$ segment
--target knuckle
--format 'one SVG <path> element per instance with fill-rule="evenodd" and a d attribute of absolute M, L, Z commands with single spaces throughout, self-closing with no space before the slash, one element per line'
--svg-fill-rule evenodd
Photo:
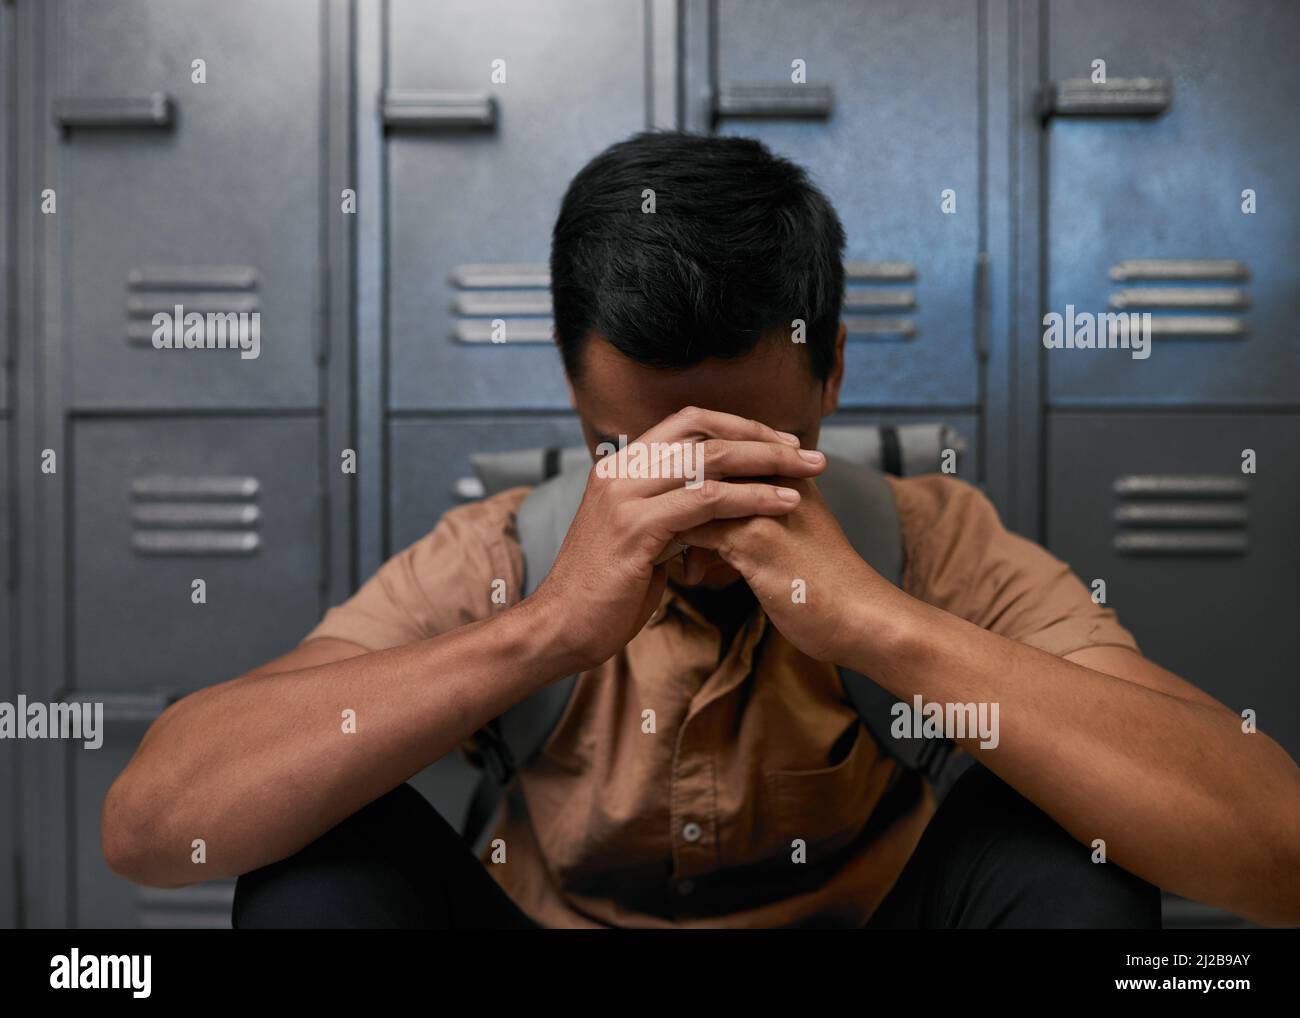
<path fill-rule="evenodd" d="M 723 497 L 725 489 L 723 483 L 713 478 L 705 478 L 697 489 L 697 498 L 706 504 L 713 505 L 717 504 Z"/>

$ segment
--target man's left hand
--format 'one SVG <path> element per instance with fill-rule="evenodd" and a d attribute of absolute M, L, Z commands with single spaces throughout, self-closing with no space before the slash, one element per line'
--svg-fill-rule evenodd
<path fill-rule="evenodd" d="M 750 517 L 712 522 L 677 535 L 677 540 L 693 549 L 710 549 L 745 578 L 767 615 L 783 635 L 802 652 L 818 660 L 844 664 L 862 639 L 869 638 L 872 618 L 882 620 L 887 606 L 893 606 L 900 592 L 856 553 L 812 479 L 781 479 L 780 483 L 801 492 L 800 505 L 782 517 Z M 691 574 L 702 567 L 702 556 L 693 551 L 687 561 L 687 583 L 698 577 Z"/>

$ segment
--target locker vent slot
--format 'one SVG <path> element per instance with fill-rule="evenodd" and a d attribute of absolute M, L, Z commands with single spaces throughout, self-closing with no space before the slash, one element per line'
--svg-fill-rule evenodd
<path fill-rule="evenodd" d="M 452 305 L 456 316 L 452 339 L 460 343 L 481 344 L 495 344 L 524 343 L 551 343 L 553 334 L 553 321 L 548 267 L 542 264 L 459 265 L 452 271 L 451 282 L 458 289 Z M 504 323 L 504 330 L 498 330 L 493 324 L 498 320 Z"/>
<path fill-rule="evenodd" d="M 1119 502 L 1113 513 L 1116 528 L 1112 546 L 1119 554 L 1133 556 L 1243 555 L 1248 549 L 1249 512 L 1247 502 L 1249 486 L 1245 478 L 1231 475 L 1130 475 L 1117 478 L 1112 486 Z"/>
<path fill-rule="evenodd" d="M 1112 291 L 1108 306 L 1119 311 L 1132 312 L 1151 311 L 1151 335 L 1175 338 L 1238 339 L 1248 334 L 1248 325 L 1243 313 L 1251 304 L 1243 287 L 1228 284 L 1249 280 L 1250 274 L 1247 265 L 1235 260 L 1136 259 L 1122 261 L 1110 268 L 1110 278 L 1117 283 L 1149 281 L 1157 285 L 1124 286 Z M 1221 283 L 1226 285 L 1167 285 L 1171 283 Z"/>
<path fill-rule="evenodd" d="M 230 929 L 235 882 L 231 879 L 205 883 L 177 889 L 166 889 L 138 886 L 134 888 L 134 909 L 138 928 L 150 929 Z"/>
<path fill-rule="evenodd" d="M 154 689 L 150 691 L 133 691 L 111 690 L 102 691 L 86 690 L 62 691 L 59 696 L 59 701 L 69 703 L 76 702 L 102 705 L 104 722 L 113 724 L 150 723 L 157 719 L 166 708 L 179 699 L 181 694 L 171 691 Z"/>
<path fill-rule="evenodd" d="M 1118 78 L 1105 82 L 1097 83 L 1088 78 L 1067 79 L 1053 83 L 1042 90 L 1039 96 L 1039 113 L 1042 118 L 1065 117 L 1119 116 L 1123 117 L 1159 115 L 1168 109 L 1172 101 L 1172 85 L 1168 79 L 1147 77 Z"/>
<path fill-rule="evenodd" d="M 915 266 L 907 262 L 891 261 L 872 262 L 851 261 L 845 263 L 846 282 L 843 318 L 850 338 L 880 341 L 911 340 L 916 334 L 915 322 L 908 313 L 916 308 L 915 288 L 904 284 L 914 283 L 916 276 Z"/>
<path fill-rule="evenodd" d="M 229 346 L 241 343 L 251 323 L 249 318 L 209 320 L 208 315 L 250 315 L 260 310 L 257 288 L 258 279 L 256 270 L 246 266 L 196 266 L 192 267 L 156 267 L 132 269 L 127 276 L 127 341 L 134 345 L 151 345 L 154 332 L 153 315 L 162 312 L 174 315 L 176 305 L 182 305 L 184 313 L 197 312 L 205 316 L 205 344 L 210 338 L 214 344 L 223 329 Z"/>
<path fill-rule="evenodd" d="M 196 476 L 154 475 L 134 479 L 131 488 L 132 547 L 138 554 L 158 556 L 238 556 L 255 554 L 260 546 L 260 508 L 257 503 L 260 485 L 256 477 L 203 475 Z"/>
<path fill-rule="evenodd" d="M 714 118 L 739 117 L 773 119 L 794 118 L 824 119 L 830 116 L 834 106 L 833 87 L 822 84 L 803 84 L 784 82 L 764 82 L 742 83 L 733 82 L 720 84 L 715 98 L 714 107 Z"/>

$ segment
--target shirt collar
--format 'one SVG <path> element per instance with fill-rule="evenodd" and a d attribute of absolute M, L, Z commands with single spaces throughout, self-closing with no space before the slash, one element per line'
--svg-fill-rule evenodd
<path fill-rule="evenodd" d="M 666 585 L 657 610 L 646 624 L 646 628 L 654 628 L 663 624 L 671 613 L 703 627 L 716 629 L 716 625 L 703 615 L 693 604 L 670 585 Z M 757 604 L 750 618 L 756 636 L 761 636 L 765 629 L 767 616 Z"/>

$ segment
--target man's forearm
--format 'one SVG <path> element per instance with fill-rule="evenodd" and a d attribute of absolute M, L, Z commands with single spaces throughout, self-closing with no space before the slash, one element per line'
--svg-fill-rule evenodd
<path fill-rule="evenodd" d="M 998 703 L 1000 732 L 997 748 L 979 748 L 979 737 L 956 740 L 978 759 L 1050 815 L 1085 846 L 1103 838 L 1108 858 L 1156 885 L 1266 923 L 1300 923 L 1300 769 L 1274 741 L 1262 734 L 1242 734 L 1240 719 L 1225 709 L 1184 699 L 1062 659 L 986 631 L 937 608 L 901 594 L 862 607 L 860 633 L 843 663 L 869 676 L 906 703 L 919 694 L 925 703 Z"/>
<path fill-rule="evenodd" d="M 454 749 L 484 723 L 571 669 L 554 623 L 526 602 L 499 615 L 424 641 L 288 672 L 252 674 L 199 691 L 171 706 L 153 725 L 105 800 L 105 849 L 118 872 L 139 883 L 173 887 L 240 874 L 290 855 L 374 799 Z M 204 841 L 207 862 L 199 866 L 190 860 L 196 838 Z M 344 721 L 355 715 L 355 732 Z"/>

